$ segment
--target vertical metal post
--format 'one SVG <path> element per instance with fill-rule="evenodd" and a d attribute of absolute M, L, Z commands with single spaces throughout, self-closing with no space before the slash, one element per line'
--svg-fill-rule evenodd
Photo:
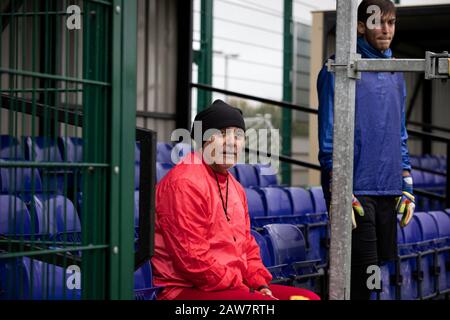
<path fill-rule="evenodd" d="M 352 206 L 351 206 L 353 186 L 354 128 L 355 96 L 356 80 L 349 77 L 348 68 L 336 66 L 335 71 L 334 129 L 333 148 L 332 198 L 330 211 L 331 221 L 330 266 L 330 287 L 329 296 L 330 300 L 348 300 L 350 296 L 351 235 L 352 229 L 351 214 Z M 348 66 L 356 54 L 357 0 L 337 0 L 337 7 L 336 64 Z"/>
<path fill-rule="evenodd" d="M 201 42 L 199 55 L 198 72 L 198 82 L 202 84 L 212 85 L 213 53 L 213 0 L 201 0 Z M 212 92 L 205 90 L 198 90 L 197 109 L 197 113 L 208 107 L 211 102 L 212 96 Z"/>
<path fill-rule="evenodd" d="M 111 249 L 109 253 L 109 299 L 131 299 L 133 292 L 134 249 L 133 245 L 134 233 L 134 220 L 133 215 L 134 209 L 134 164 L 136 101 L 136 79 L 137 17 L 137 0 L 113 0 L 113 35 L 112 88 L 110 140 L 111 151 L 110 194 L 110 239 Z"/>
<path fill-rule="evenodd" d="M 293 26 L 292 23 L 292 13 L 293 9 L 292 0 L 284 0 L 284 9 L 283 42 L 283 101 L 288 102 L 292 102 L 292 64 L 293 59 L 292 54 L 293 41 L 292 30 Z M 282 114 L 282 154 L 288 157 L 291 157 L 292 141 L 292 110 L 283 107 Z M 287 163 L 282 163 L 281 168 L 283 184 L 291 185 L 291 166 Z"/>

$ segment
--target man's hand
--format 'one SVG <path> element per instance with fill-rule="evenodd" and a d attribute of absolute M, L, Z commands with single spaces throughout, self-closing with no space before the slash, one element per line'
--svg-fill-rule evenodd
<path fill-rule="evenodd" d="M 352 195 L 352 222 L 353 228 L 354 230 L 357 226 L 355 216 L 355 211 L 359 216 L 363 217 L 364 215 L 364 210 L 361 204 L 357 198 L 356 199 L 355 195 Z"/>
<path fill-rule="evenodd" d="M 402 196 L 397 198 L 397 205 L 396 207 L 397 213 L 402 215 L 402 218 L 399 226 L 403 227 L 407 226 L 411 220 L 413 216 L 415 208 L 415 198 L 413 194 L 413 181 L 411 176 L 404 176 L 403 179 L 402 192 Z"/>
<path fill-rule="evenodd" d="M 272 293 L 270 289 L 266 287 L 263 288 L 258 291 L 263 295 L 268 296 L 276 300 L 280 300 L 276 298 L 275 298 Z"/>

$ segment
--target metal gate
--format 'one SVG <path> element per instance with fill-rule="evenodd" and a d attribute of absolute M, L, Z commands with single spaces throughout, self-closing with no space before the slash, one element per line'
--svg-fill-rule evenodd
<path fill-rule="evenodd" d="M 134 254 L 133 241 L 133 205 L 136 91 L 136 0 L 11 0 L 0 3 L 0 94 L 1 153 L 0 166 L 0 299 L 132 299 Z"/>

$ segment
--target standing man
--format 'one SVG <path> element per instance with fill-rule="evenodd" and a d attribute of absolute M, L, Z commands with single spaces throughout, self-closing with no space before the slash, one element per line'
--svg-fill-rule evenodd
<path fill-rule="evenodd" d="M 402 214 L 401 227 L 406 226 L 412 217 L 414 210 L 413 182 L 410 173 L 411 169 L 407 144 L 408 137 L 405 124 L 406 85 L 402 73 L 386 72 L 363 72 L 356 85 L 355 122 L 355 132 L 354 141 L 353 217 L 351 279 L 351 299 L 369 300 L 371 293 L 366 284 L 368 276 L 367 269 L 370 265 L 376 265 L 397 258 L 397 214 Z M 395 5 L 389 0 L 363 0 L 358 9 L 358 27 L 357 52 L 365 59 L 393 59 L 390 46 L 395 34 L 396 14 Z M 321 166 L 321 181 L 328 208 L 330 212 L 331 192 L 330 185 L 332 174 L 334 82 L 334 75 L 324 66 L 319 74 L 317 84 L 319 99 L 319 159 Z M 377 8 L 380 14 L 376 17 Z"/>

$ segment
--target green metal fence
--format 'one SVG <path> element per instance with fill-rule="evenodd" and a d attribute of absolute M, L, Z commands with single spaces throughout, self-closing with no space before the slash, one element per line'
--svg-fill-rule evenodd
<path fill-rule="evenodd" d="M 12 0 L 2 2 L 0 9 L 1 44 L 0 49 L 0 121 L 2 138 L 0 226 L 0 298 L 51 299 L 81 298 L 90 299 L 131 299 L 133 290 L 133 206 L 136 82 L 136 0 Z"/>

